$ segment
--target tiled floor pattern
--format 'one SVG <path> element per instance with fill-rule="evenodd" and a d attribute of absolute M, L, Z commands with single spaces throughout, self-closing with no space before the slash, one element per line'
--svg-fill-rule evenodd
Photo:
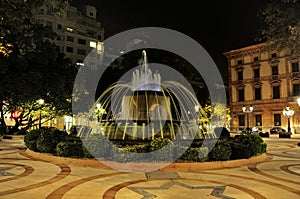
<path fill-rule="evenodd" d="M 265 138 L 268 145 L 268 151 L 267 158 L 263 161 L 250 163 L 242 166 L 238 165 L 230 168 L 217 168 L 212 165 L 212 169 L 194 169 L 189 171 L 182 169 L 172 170 L 165 169 L 161 171 L 146 173 L 127 173 L 105 168 L 107 167 L 75 164 L 66 158 L 59 162 L 53 161 L 54 157 L 48 160 L 44 158 L 40 158 L 38 155 L 34 156 L 25 149 L 22 140 L 17 139 L 0 141 L 0 198 L 33 198 L 62 199 L 75 198 L 103 198 L 107 199 L 114 198 L 126 198 L 130 199 L 137 198 L 149 199 L 156 198 L 215 198 L 230 199 L 235 198 L 239 199 L 256 198 L 260 199 L 267 198 L 288 198 L 286 199 L 300 198 L 300 148 L 296 144 L 300 139 L 287 139 Z"/>

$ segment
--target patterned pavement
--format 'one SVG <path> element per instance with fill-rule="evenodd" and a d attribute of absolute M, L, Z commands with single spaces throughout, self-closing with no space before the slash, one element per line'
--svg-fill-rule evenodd
<path fill-rule="evenodd" d="M 239 199 L 256 198 L 260 199 L 267 198 L 280 198 L 293 199 L 300 198 L 300 149 L 297 145 L 300 138 L 286 139 L 281 139 L 274 137 L 264 139 L 268 146 L 268 153 L 248 160 L 206 163 L 179 163 L 170 165 L 162 170 L 148 173 L 129 173 L 117 171 L 109 168 L 94 160 L 65 158 L 35 153 L 25 149 L 23 141 L 17 137 L 11 140 L 1 139 L 0 144 L 0 198 L 41 199 L 95 198 L 116 199 L 126 198 L 130 199 L 139 198 L 147 199 L 158 198 L 206 198 Z"/>

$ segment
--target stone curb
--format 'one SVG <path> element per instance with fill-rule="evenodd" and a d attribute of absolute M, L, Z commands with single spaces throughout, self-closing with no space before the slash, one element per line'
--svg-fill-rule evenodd
<path fill-rule="evenodd" d="M 173 163 L 160 170 L 166 171 L 169 170 L 175 170 L 179 172 L 200 172 L 206 170 L 214 170 L 221 169 L 238 167 L 247 165 L 251 163 L 254 163 L 266 161 L 270 158 L 265 153 L 260 155 L 246 159 L 233 160 L 225 161 L 205 162 L 187 163 Z M 31 150 L 27 149 L 25 152 L 29 155 L 40 160 L 57 164 L 64 164 L 77 166 L 82 167 L 89 167 L 113 170 L 113 169 L 105 165 L 99 161 L 95 159 L 85 159 L 69 158 L 56 156 L 49 154 L 35 152 Z M 128 166 L 137 167 L 141 167 L 148 164 L 154 164 L 152 163 L 124 163 Z M 161 164 L 159 163 L 153 163 L 156 164 Z M 163 164 L 165 163 L 160 163 Z"/>

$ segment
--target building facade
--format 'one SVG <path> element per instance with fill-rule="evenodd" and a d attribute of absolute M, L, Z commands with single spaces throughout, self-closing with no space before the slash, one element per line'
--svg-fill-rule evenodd
<path fill-rule="evenodd" d="M 84 12 L 80 12 L 77 8 L 72 6 L 67 2 L 65 9 L 58 15 L 53 16 L 52 14 L 48 14 L 47 8 L 43 7 L 37 9 L 35 15 L 37 19 L 41 20 L 42 23 L 52 29 L 57 35 L 51 42 L 55 43 L 66 56 L 71 59 L 74 64 L 79 63 L 83 63 L 85 58 L 93 49 L 97 49 L 98 54 L 94 56 L 104 56 L 100 54 L 104 52 L 104 47 L 102 42 L 104 39 L 104 35 L 105 31 L 100 22 L 96 20 L 97 15 L 97 11 L 96 7 L 87 5 L 84 9 Z"/>
<path fill-rule="evenodd" d="M 290 120 L 290 126 L 292 133 L 300 133 L 300 108 L 297 103 L 297 99 L 300 93 L 300 79 L 299 66 L 300 56 L 292 55 L 288 48 L 279 52 L 271 50 L 270 45 L 265 43 L 234 50 L 224 53 L 228 60 L 229 82 L 229 94 L 231 113 L 231 132 L 239 132 L 247 127 L 252 127 L 256 126 L 264 132 L 269 132 L 270 128 L 277 126 L 281 126 L 288 131 L 288 120 Z M 289 119 L 283 115 L 283 111 L 287 106 L 294 111 L 294 115 Z M 244 105 L 247 110 L 245 113 L 243 110 Z M 253 110 L 251 112 L 249 107 L 252 106 Z"/>

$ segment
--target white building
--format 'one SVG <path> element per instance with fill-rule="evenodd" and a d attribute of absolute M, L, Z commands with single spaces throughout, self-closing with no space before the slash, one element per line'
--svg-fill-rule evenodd
<path fill-rule="evenodd" d="M 103 56 L 104 47 L 102 42 L 104 39 L 104 35 L 105 31 L 100 22 L 96 20 L 97 14 L 97 9 L 94 7 L 89 5 L 85 6 L 85 13 L 80 12 L 77 8 L 72 6 L 68 2 L 66 6 L 62 13 L 54 16 L 48 13 L 45 7 L 40 7 L 36 12 L 36 18 L 41 20 L 43 24 L 53 29 L 54 32 L 57 33 L 57 37 L 52 41 L 59 47 L 61 52 L 65 53 L 66 57 L 71 58 L 73 63 L 82 63 L 86 56 L 93 49 L 97 48 L 98 55 L 94 56 Z"/>

